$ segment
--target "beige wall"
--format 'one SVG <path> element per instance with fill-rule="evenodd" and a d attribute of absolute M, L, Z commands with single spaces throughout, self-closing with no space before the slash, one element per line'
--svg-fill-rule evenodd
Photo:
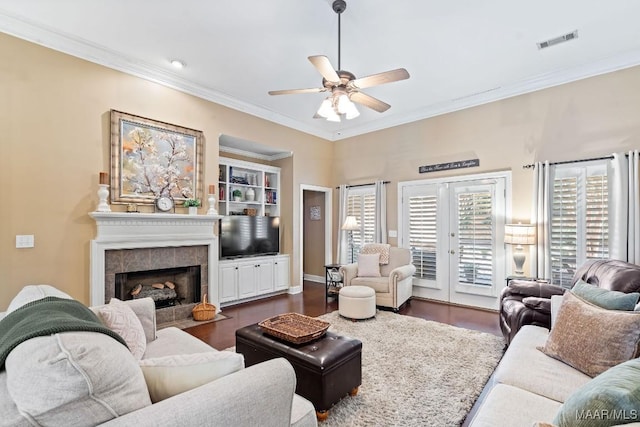
<path fill-rule="evenodd" d="M 484 172 L 511 170 L 513 181 L 513 198 L 512 219 L 529 222 L 532 196 L 532 171 L 521 166 L 537 161 L 557 161 L 596 157 L 626 150 L 640 148 L 640 67 L 628 69 L 500 101 L 369 134 L 335 142 L 334 185 L 373 182 L 376 178 L 392 181 L 387 187 L 388 206 L 388 229 L 396 230 L 398 226 L 397 213 L 397 188 L 400 181 L 418 180 Z M 473 158 L 480 159 L 480 166 L 468 169 L 422 174 L 418 173 L 418 166 Z M 390 243 L 396 244 L 398 239 L 390 238 Z M 334 211 L 334 225 L 338 222 Z M 337 206 L 337 194 L 333 199 Z"/>
<path fill-rule="evenodd" d="M 98 172 L 109 170 L 109 110 L 114 109 L 203 131 L 205 136 L 204 184 L 215 183 L 218 177 L 218 136 L 223 133 L 296 152 L 285 168 L 292 189 L 301 181 L 328 186 L 332 146 L 329 142 L 153 83 L 5 35 L 0 33 L 0 50 L 4 55 L 0 69 L 0 198 L 5 202 L 0 214 L 0 311 L 6 308 L 10 300 L 25 284 L 50 283 L 84 302 L 89 303 L 89 241 L 95 237 L 95 223 L 87 214 L 97 206 Z M 283 251 L 293 255 L 294 218 L 296 197 L 282 197 L 282 217 L 286 219 Z M 35 234 L 35 248 L 15 249 L 16 234 Z M 298 259 L 292 255 L 292 284 L 297 284 Z"/>
<path fill-rule="evenodd" d="M 303 196 L 303 210 L 304 214 L 303 225 L 304 234 L 303 245 L 303 273 L 323 277 L 325 273 L 324 267 L 325 247 L 325 193 L 316 191 L 304 191 Z M 320 220 L 311 220 L 310 215 L 311 207 L 320 207 Z"/>

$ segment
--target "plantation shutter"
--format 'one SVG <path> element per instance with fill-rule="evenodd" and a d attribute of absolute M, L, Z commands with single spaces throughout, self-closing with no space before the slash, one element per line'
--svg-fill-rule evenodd
<path fill-rule="evenodd" d="M 608 222 L 609 210 L 609 203 L 607 170 L 604 164 L 592 164 L 581 167 L 557 167 L 553 184 L 551 230 L 551 266 L 552 282 L 566 287 L 571 287 L 573 277 L 577 268 L 589 259 L 603 259 L 609 257 L 609 226 Z"/>
<path fill-rule="evenodd" d="M 569 285 L 575 271 L 577 260 L 577 238 L 578 216 L 577 208 L 578 198 L 578 178 L 574 176 L 563 178 L 554 179 L 551 226 L 551 242 L 550 246 L 551 260 L 552 282 L 562 285 Z"/>
<path fill-rule="evenodd" d="M 494 228 L 492 211 L 493 201 L 492 193 L 488 191 L 475 191 L 471 192 L 462 192 L 457 194 L 458 224 L 458 252 L 459 256 L 458 275 L 458 280 L 463 283 L 468 283 L 491 286 L 493 282 L 493 262 Z"/>
<path fill-rule="evenodd" d="M 608 185 L 607 174 L 603 175 L 595 175 L 587 177 L 586 190 L 586 255 L 586 259 L 602 259 L 609 258 L 609 239 L 608 232 L 609 228 L 608 217 Z"/>
<path fill-rule="evenodd" d="M 408 198 L 409 220 L 409 245 L 411 249 L 412 257 L 412 263 L 416 268 L 415 277 L 432 280 L 436 280 L 436 259 L 437 237 L 437 196 L 435 195 L 415 196 Z"/>
<path fill-rule="evenodd" d="M 349 194 L 347 198 L 347 216 L 355 216 L 361 228 L 353 231 L 353 258 L 351 258 L 351 250 L 348 251 L 348 258 L 349 262 L 356 262 L 360 250 L 365 243 L 370 243 L 374 241 L 375 223 L 375 193 L 373 187 L 365 189 L 360 188 L 353 190 L 349 190 Z"/>

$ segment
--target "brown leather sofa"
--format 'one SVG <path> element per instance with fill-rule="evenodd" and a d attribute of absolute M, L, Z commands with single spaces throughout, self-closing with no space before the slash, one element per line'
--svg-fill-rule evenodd
<path fill-rule="evenodd" d="M 566 289 L 549 283 L 514 279 L 502 291 L 500 301 L 500 326 L 505 339 L 508 345 L 521 327 L 525 325 L 532 325 L 550 328 L 551 318 L 550 299 L 552 295 L 562 295 Z M 627 293 L 640 291 L 640 266 L 617 260 L 593 260 L 586 263 L 577 270 L 572 280 L 572 286 L 580 279 L 590 284 L 603 288 Z"/>

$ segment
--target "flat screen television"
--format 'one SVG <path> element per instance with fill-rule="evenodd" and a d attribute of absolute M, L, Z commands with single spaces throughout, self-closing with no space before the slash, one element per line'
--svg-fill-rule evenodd
<path fill-rule="evenodd" d="M 279 227 L 279 217 L 236 215 L 223 217 L 220 222 L 219 238 L 220 246 L 220 259 L 224 259 L 251 256 L 279 254 L 279 242 L 280 238 Z"/>

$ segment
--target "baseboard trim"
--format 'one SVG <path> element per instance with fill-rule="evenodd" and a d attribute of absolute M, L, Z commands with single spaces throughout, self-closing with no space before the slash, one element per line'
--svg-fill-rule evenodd
<path fill-rule="evenodd" d="M 287 289 L 259 295 L 242 299 L 220 303 L 220 309 L 224 308 L 253 301 L 264 299 L 274 296 L 287 293 Z"/>
<path fill-rule="evenodd" d="M 309 281 L 320 283 L 325 283 L 326 279 L 325 277 L 316 275 L 306 274 L 306 272 L 303 276 L 303 279 Z"/>
<path fill-rule="evenodd" d="M 301 286 L 295 286 L 289 287 L 288 292 L 288 294 L 292 295 L 302 293 L 303 291 L 303 286 L 299 285 Z"/>

